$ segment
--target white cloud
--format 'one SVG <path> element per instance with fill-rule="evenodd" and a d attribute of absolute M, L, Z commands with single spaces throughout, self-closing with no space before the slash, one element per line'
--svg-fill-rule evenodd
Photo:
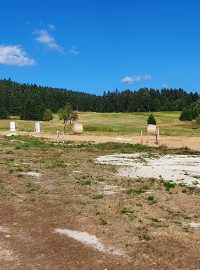
<path fill-rule="evenodd" d="M 121 81 L 123 83 L 132 84 L 136 82 L 150 80 L 153 78 L 149 75 L 131 75 L 133 76 L 128 76 L 124 77 Z"/>
<path fill-rule="evenodd" d="M 48 25 L 49 30 L 53 30 L 52 31 L 56 29 L 55 25 L 51 24 Z"/>
<path fill-rule="evenodd" d="M 72 55 L 77 55 L 81 53 L 77 50 L 77 48 L 76 47 L 73 47 L 67 52 Z"/>
<path fill-rule="evenodd" d="M 17 66 L 31 66 L 35 64 L 36 64 L 35 60 L 28 57 L 26 53 L 20 45 L 15 45 L 5 46 L 1 45 L 0 48 L 0 64 L 10 65 Z"/>
<path fill-rule="evenodd" d="M 50 33 L 46 30 L 42 30 L 42 29 L 40 30 L 36 29 L 33 33 L 37 35 L 37 38 L 35 39 L 37 42 L 45 44 L 46 46 L 52 49 L 59 50 L 57 51 L 63 52 L 63 48 L 58 44 L 53 36 L 49 34 Z"/>
<path fill-rule="evenodd" d="M 162 85 L 163 88 L 167 88 L 169 86 L 165 83 L 163 84 Z"/>

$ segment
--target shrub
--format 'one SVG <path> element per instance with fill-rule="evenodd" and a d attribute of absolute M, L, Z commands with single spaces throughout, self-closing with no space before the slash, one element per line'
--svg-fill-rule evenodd
<path fill-rule="evenodd" d="M 181 114 L 179 120 L 184 121 L 192 121 L 192 113 L 190 109 L 184 109 Z"/>
<path fill-rule="evenodd" d="M 57 113 L 58 114 L 59 120 L 64 120 L 64 122 L 70 120 L 70 125 L 72 120 L 73 121 L 78 120 L 78 113 L 74 111 L 73 110 L 70 104 L 67 104 L 64 108 L 60 108 Z"/>
<path fill-rule="evenodd" d="M 156 125 L 156 120 L 154 116 L 152 115 L 154 114 L 150 114 L 148 118 L 147 123 L 148 124 Z"/>
<path fill-rule="evenodd" d="M 200 124 L 200 113 L 196 118 L 196 123 L 199 124 Z"/>
<path fill-rule="evenodd" d="M 53 115 L 50 109 L 46 109 L 44 112 L 43 116 L 43 120 L 45 121 L 49 121 L 53 119 Z"/>

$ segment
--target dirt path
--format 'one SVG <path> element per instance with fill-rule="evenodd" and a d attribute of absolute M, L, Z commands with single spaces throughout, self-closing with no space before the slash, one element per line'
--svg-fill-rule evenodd
<path fill-rule="evenodd" d="M 134 144 L 141 143 L 141 139 L 140 136 L 115 136 L 93 135 L 87 135 L 83 134 L 79 135 L 68 134 L 64 136 L 64 140 L 84 142 L 86 141 L 88 142 L 103 143 L 110 142 L 127 143 Z M 194 137 L 172 136 L 160 136 L 160 145 L 165 145 L 170 148 L 178 148 L 187 147 L 194 150 L 199 150 L 200 152 L 200 137 Z M 48 138 L 56 141 L 56 135 L 51 133 L 40 133 L 38 134 L 30 132 L 24 132 L 20 131 L 16 133 L 19 135 L 26 135 L 35 137 Z M 152 146 L 156 146 L 155 141 L 155 137 L 151 136 L 150 139 L 149 143 L 146 143 L 147 137 L 143 137 L 143 144 L 144 144 Z M 0 135 L 7 135 L 11 133 L 8 131 L 0 131 Z"/>

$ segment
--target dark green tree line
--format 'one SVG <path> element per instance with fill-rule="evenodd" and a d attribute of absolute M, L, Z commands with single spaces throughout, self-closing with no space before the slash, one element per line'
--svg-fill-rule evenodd
<path fill-rule="evenodd" d="M 113 90 L 115 91 L 104 91 L 103 96 L 81 92 L 64 89 L 53 88 L 49 87 L 38 86 L 35 84 L 22 84 L 9 80 L 4 79 L 0 81 L 0 117 L 5 119 L 9 115 L 20 115 L 22 119 L 29 119 L 42 120 L 46 109 L 48 109 L 55 113 L 69 103 L 74 111 L 78 110 L 83 111 L 110 112 L 144 112 L 167 111 L 180 111 L 197 101 L 199 97 L 198 93 L 188 93 L 182 89 L 161 89 L 163 90 L 142 88 L 137 91 L 133 91 L 128 89 L 123 91 Z M 195 110 L 193 110 L 193 114 L 195 114 Z"/>

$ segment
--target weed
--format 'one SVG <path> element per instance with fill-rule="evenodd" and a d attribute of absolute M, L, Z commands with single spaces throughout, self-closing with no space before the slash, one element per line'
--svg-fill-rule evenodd
<path fill-rule="evenodd" d="M 102 199 L 103 197 L 103 195 L 101 194 L 96 194 L 98 195 L 94 195 L 93 198 L 94 199 Z"/>
<path fill-rule="evenodd" d="M 127 194 L 129 195 L 134 194 L 139 195 L 146 192 L 148 189 L 148 188 L 149 187 L 145 186 L 139 189 L 132 189 L 132 188 L 127 190 Z"/>
<path fill-rule="evenodd" d="M 164 186 L 166 191 L 170 191 L 171 188 L 175 188 L 176 187 L 176 183 L 170 182 L 164 182 Z"/>
<path fill-rule="evenodd" d="M 100 220 L 100 224 L 103 225 L 107 225 L 108 224 L 107 220 L 101 218 Z"/>
<path fill-rule="evenodd" d="M 15 171 L 13 169 L 9 169 L 9 174 L 11 174 Z"/>
<path fill-rule="evenodd" d="M 19 167 L 15 170 L 18 172 L 23 172 L 24 171 L 23 168 Z"/>
<path fill-rule="evenodd" d="M 98 178 L 97 176 L 97 181 L 102 182 L 106 181 L 105 180 L 104 177 L 100 176 Z"/>
<path fill-rule="evenodd" d="M 150 201 L 150 205 L 151 204 L 157 203 L 157 200 L 154 198 L 155 197 L 151 195 L 149 196 L 148 196 L 147 200 Z"/>
<path fill-rule="evenodd" d="M 26 186 L 27 188 L 26 193 L 30 193 L 37 192 L 39 189 L 33 185 L 33 184 L 29 182 Z"/>
<path fill-rule="evenodd" d="M 16 192 L 15 194 L 10 188 L 5 188 L 7 187 L 0 186 L 0 193 L 1 195 L 10 196 L 16 196 Z"/>
<path fill-rule="evenodd" d="M 194 185 L 198 185 L 200 183 L 197 181 L 193 181 L 192 184 Z"/>
<path fill-rule="evenodd" d="M 4 153 L 8 155 L 10 154 L 14 154 L 14 152 L 10 150 L 9 150 Z"/>
<path fill-rule="evenodd" d="M 92 179 L 88 178 L 88 176 L 83 176 L 82 179 L 81 179 L 76 182 L 83 186 L 91 186 L 92 181 L 90 180 Z"/>
<path fill-rule="evenodd" d="M 5 160 L 9 163 L 13 163 L 14 162 L 14 158 L 8 158 Z"/>
<path fill-rule="evenodd" d="M 123 207 L 120 211 L 121 214 L 128 216 L 130 220 L 132 220 L 136 217 L 133 210 L 130 209 L 126 207 Z"/>
<path fill-rule="evenodd" d="M 57 160 L 52 163 L 48 165 L 47 164 L 47 168 L 51 169 L 54 168 L 65 168 L 69 165 L 67 164 L 65 164 L 64 161 L 58 160 Z"/>
<path fill-rule="evenodd" d="M 136 206 L 141 207 L 143 205 L 140 203 L 136 203 Z"/>
<path fill-rule="evenodd" d="M 128 207 L 123 207 L 120 211 L 120 213 L 125 214 L 135 213 L 134 212 L 134 211 L 130 209 L 126 208 Z"/>
<path fill-rule="evenodd" d="M 160 219 L 155 218 L 151 218 L 152 221 L 158 223 L 162 222 L 161 221 Z"/>
<path fill-rule="evenodd" d="M 115 165 L 109 165 L 108 168 L 112 173 L 117 173 L 117 169 Z"/>
<path fill-rule="evenodd" d="M 147 233 L 141 233 L 143 234 L 139 235 L 139 239 L 141 240 L 150 241 L 151 239 L 150 235 Z"/>
<path fill-rule="evenodd" d="M 18 174 L 17 177 L 20 178 L 24 176 L 23 174 Z"/>
<path fill-rule="evenodd" d="M 193 177 L 193 178 L 200 179 L 200 175 L 196 175 L 194 176 Z"/>

